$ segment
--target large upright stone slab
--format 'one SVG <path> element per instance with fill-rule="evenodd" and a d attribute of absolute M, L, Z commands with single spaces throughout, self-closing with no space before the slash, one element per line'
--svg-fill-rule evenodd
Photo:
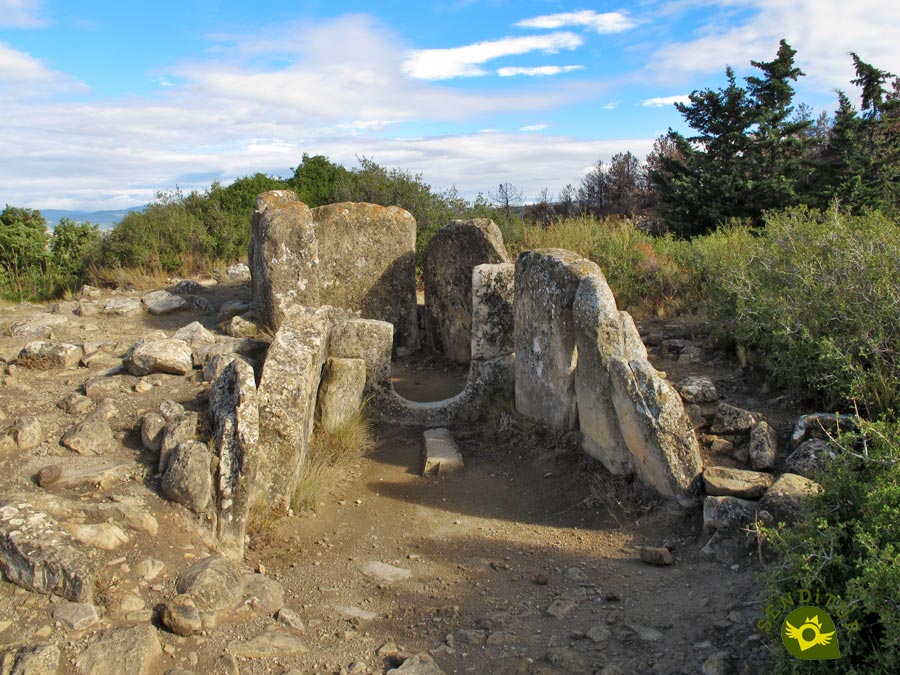
<path fill-rule="evenodd" d="M 252 220 L 252 232 L 249 250 L 249 260 L 252 273 L 252 288 L 262 323 L 273 329 L 278 329 L 287 308 L 295 304 L 306 306 L 319 306 L 318 246 L 311 212 L 307 206 L 299 201 L 294 192 L 287 190 L 273 190 L 258 196 Z"/>
<path fill-rule="evenodd" d="M 476 265 L 472 272 L 472 314 L 471 355 L 473 361 L 491 360 L 514 353 L 514 287 L 515 265 L 510 263 Z"/>
<path fill-rule="evenodd" d="M 663 496 L 679 498 L 692 498 L 699 486 L 698 477 L 702 468 L 698 443 L 680 396 L 673 386 L 659 376 L 649 362 L 642 360 L 627 361 L 623 358 L 613 356 L 610 362 L 610 371 L 612 382 L 612 398 L 621 432 L 632 458 L 635 471 L 644 483 L 652 487 Z"/>
<path fill-rule="evenodd" d="M 263 367 L 259 385 L 260 444 L 265 450 L 265 457 L 260 463 L 257 482 L 261 489 L 267 491 L 271 505 L 289 505 L 308 451 L 309 439 L 313 427 L 317 394 L 327 349 L 330 307 L 311 308 L 295 305 L 286 310 L 282 323 L 270 347 Z"/>
<path fill-rule="evenodd" d="M 326 359 L 317 400 L 317 418 L 322 428 L 331 431 L 339 430 L 359 411 L 362 404 L 366 378 L 366 363 L 361 359 L 333 358 Z"/>
<path fill-rule="evenodd" d="M 393 337 L 393 327 L 389 322 L 366 319 L 348 319 L 337 323 L 332 330 L 330 338 L 329 356 L 338 358 L 361 359 L 366 365 L 365 396 L 376 397 L 391 387 L 391 348 Z"/>
<path fill-rule="evenodd" d="M 583 278 L 602 273 L 597 265 L 572 252 L 561 249 L 539 249 L 521 253 L 515 264 L 515 319 L 514 338 L 516 358 L 515 371 L 515 398 L 517 411 L 556 430 L 574 429 L 577 420 L 575 386 L 576 349 L 575 330 L 572 310 L 576 291 Z"/>
<path fill-rule="evenodd" d="M 362 318 L 387 321 L 394 326 L 395 350 L 415 351 L 419 343 L 416 307 L 415 274 L 416 221 L 410 213 L 398 207 L 386 207 L 373 204 L 346 202 L 317 207 L 311 211 L 318 248 L 318 262 L 317 271 L 320 303 L 361 312 Z"/>
<path fill-rule="evenodd" d="M 425 329 L 429 347 L 459 363 L 469 363 L 471 355 L 473 270 L 476 265 L 506 263 L 509 259 L 499 227 L 489 218 L 455 220 L 442 227 L 428 242 L 425 253 Z"/>

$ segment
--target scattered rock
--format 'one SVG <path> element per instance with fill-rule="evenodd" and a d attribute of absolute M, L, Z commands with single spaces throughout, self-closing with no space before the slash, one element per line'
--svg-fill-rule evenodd
<path fill-rule="evenodd" d="M 665 547 L 642 547 L 640 550 L 641 561 L 647 564 L 659 566 L 668 566 L 673 564 L 674 560 L 670 550 Z"/>
<path fill-rule="evenodd" d="M 573 612 L 577 607 L 577 603 L 572 600 L 561 598 L 557 598 L 549 605 L 545 611 L 546 614 L 557 619 L 563 619 Z"/>
<path fill-rule="evenodd" d="M 40 422 L 38 418 L 34 416 L 22 416 L 15 419 L 8 433 L 14 438 L 17 447 L 21 450 L 25 450 L 32 449 L 40 445 L 44 439 L 44 433 Z"/>
<path fill-rule="evenodd" d="M 121 397 L 131 388 L 128 379 L 123 375 L 113 375 L 111 376 L 103 376 L 86 381 L 83 386 L 85 395 L 92 400 L 101 400 L 105 398 L 111 398 L 115 399 Z"/>
<path fill-rule="evenodd" d="M 60 440 L 62 445 L 82 455 L 101 455 L 111 451 L 116 443 L 112 430 L 108 422 L 109 417 L 115 414 L 115 409 L 108 399 L 104 399 L 96 407 L 83 421 L 72 426 L 66 431 Z"/>
<path fill-rule="evenodd" d="M 654 629 L 636 623 L 628 622 L 623 624 L 636 635 L 640 640 L 648 642 L 662 642 L 665 640 L 665 636 L 660 632 Z"/>
<path fill-rule="evenodd" d="M 723 402 L 719 404 L 718 410 L 709 430 L 714 434 L 729 433 L 749 432 L 756 423 L 758 418 L 752 413 Z"/>
<path fill-rule="evenodd" d="M 702 675 L 729 675 L 735 672 L 732 666 L 729 653 L 725 651 L 717 651 L 708 657 L 703 663 L 701 669 Z"/>
<path fill-rule="evenodd" d="M 206 444 L 189 440 L 179 444 L 169 458 L 161 486 L 163 494 L 169 499 L 183 505 L 196 513 L 201 513 L 207 508 L 212 496 L 212 478 L 210 472 L 211 457 Z"/>
<path fill-rule="evenodd" d="M 109 300 L 104 304 L 103 311 L 106 314 L 122 316 L 129 316 L 142 312 L 142 305 L 139 299 L 133 298 L 114 298 Z"/>
<path fill-rule="evenodd" d="M 386 675 L 446 675 L 428 653 L 420 653 L 406 659 L 400 667 L 387 671 Z"/>
<path fill-rule="evenodd" d="M 14 645 L 0 646 L 0 673 L 11 675 L 55 675 L 58 671 L 61 654 L 60 649 L 54 644 L 36 644 L 34 645 L 20 646 Z"/>
<path fill-rule="evenodd" d="M 300 615 L 295 611 L 286 607 L 282 607 L 275 616 L 276 620 L 283 625 L 287 627 L 302 633 L 307 629 Z"/>
<path fill-rule="evenodd" d="M 125 673 L 136 675 L 148 675 L 154 671 L 158 659 L 162 656 L 162 652 L 156 629 L 150 624 L 107 632 L 103 634 L 75 660 L 75 664 L 78 672 L 84 675 L 121 675 Z"/>
<path fill-rule="evenodd" d="M 356 622 L 367 622 L 372 621 L 378 618 L 378 613 L 353 606 L 333 605 L 332 607 L 344 618 Z"/>
<path fill-rule="evenodd" d="M 231 283 L 241 283 L 250 281 L 251 277 L 251 271 L 248 265 L 241 263 L 236 263 L 226 268 L 226 280 Z"/>
<path fill-rule="evenodd" d="M 68 414 L 79 415 L 86 413 L 93 408 L 95 402 L 86 396 L 76 392 L 72 392 L 56 405 L 61 409 Z"/>
<path fill-rule="evenodd" d="M 165 626 L 175 634 L 187 637 L 202 632 L 203 626 L 199 611 L 192 597 L 187 594 L 179 594 L 166 603 L 162 616 L 162 620 Z"/>
<path fill-rule="evenodd" d="M 198 413 L 191 411 L 170 415 L 164 428 L 160 445 L 159 466 L 159 471 L 164 473 L 167 469 L 171 455 L 179 445 L 195 438 L 199 417 Z"/>
<path fill-rule="evenodd" d="M 143 416 L 141 427 L 141 438 L 143 446 L 147 449 L 153 452 L 159 452 L 162 444 L 166 424 L 166 420 L 160 413 L 150 412 Z"/>
<path fill-rule="evenodd" d="M 151 558 L 147 558 L 135 566 L 135 571 L 138 576 L 145 581 L 152 581 L 160 574 L 165 567 L 165 565 L 162 561 Z"/>
<path fill-rule="evenodd" d="M 52 614 L 53 619 L 63 624 L 67 629 L 80 631 L 86 630 L 95 624 L 99 620 L 96 609 L 93 604 L 87 603 L 79 603 L 65 602 L 54 607 Z"/>
<path fill-rule="evenodd" d="M 393 566 L 379 561 L 370 561 L 362 566 L 361 570 L 363 574 L 380 582 L 389 584 L 394 582 L 411 578 L 413 573 L 410 570 Z"/>
<path fill-rule="evenodd" d="M 73 523 L 63 523 L 64 528 L 78 541 L 93 547 L 108 551 L 114 550 L 129 541 L 128 535 L 117 525 L 110 523 L 91 524 Z"/>
<path fill-rule="evenodd" d="M 82 348 L 68 343 L 60 343 L 45 341 L 36 341 L 29 343 L 20 351 L 16 360 L 17 364 L 28 368 L 45 370 L 70 368 L 78 364 L 82 356 Z"/>
<path fill-rule="evenodd" d="M 759 505 L 755 502 L 729 496 L 707 496 L 704 501 L 703 513 L 704 527 L 710 529 L 740 528 L 753 521 Z"/>
<path fill-rule="evenodd" d="M 802 503 L 806 497 L 819 491 L 822 486 L 811 480 L 797 474 L 783 473 L 769 489 L 760 504 L 760 508 L 766 510 L 779 521 L 789 522 L 794 519 L 801 509 Z"/>
<path fill-rule="evenodd" d="M 241 577 L 237 569 L 231 562 L 220 556 L 210 556 L 194 563 L 177 578 L 175 586 L 178 593 L 190 594 L 200 612 L 217 612 L 230 610 L 236 606 L 240 600 L 241 586 Z"/>
<path fill-rule="evenodd" d="M 226 302 L 221 306 L 217 315 L 217 324 L 221 324 L 227 321 L 233 317 L 249 313 L 253 310 L 253 303 L 240 300 L 231 300 Z"/>
<path fill-rule="evenodd" d="M 777 445 L 777 433 L 764 421 L 760 421 L 752 426 L 750 437 L 749 454 L 751 467 L 758 470 L 769 470 L 773 468 L 775 464 Z"/>
<path fill-rule="evenodd" d="M 858 429 L 858 418 L 851 415 L 827 413 L 814 413 L 802 416 L 796 422 L 791 438 L 791 447 L 795 448 L 809 438 L 827 438 L 830 434 L 833 438 L 841 433 L 853 432 Z"/>
<path fill-rule="evenodd" d="M 243 575 L 243 585 L 244 605 L 266 615 L 272 615 L 278 612 L 283 608 L 285 591 L 281 584 L 261 574 L 253 573 Z"/>
<path fill-rule="evenodd" d="M 141 297 L 141 302 L 151 315 L 163 315 L 186 309 L 192 306 L 188 301 L 180 296 L 172 294 L 164 290 L 158 290 Z"/>
<path fill-rule="evenodd" d="M 149 340 L 140 339 L 131 349 L 124 362 L 126 368 L 131 374 L 140 376 L 158 372 L 179 375 L 183 375 L 191 371 L 193 367 L 193 361 L 191 349 L 185 341 L 173 339 Z"/>
<path fill-rule="evenodd" d="M 603 624 L 595 624 L 585 633 L 585 637 L 596 643 L 605 642 L 611 638 L 612 634 L 609 628 Z"/>
<path fill-rule="evenodd" d="M 175 293 L 182 295 L 186 294 L 190 295 L 197 294 L 202 294 L 207 290 L 204 286 L 193 280 L 182 280 L 175 285 Z"/>
<path fill-rule="evenodd" d="M 705 468 L 703 475 L 704 486 L 707 494 L 714 496 L 731 496 L 746 499 L 759 499 L 774 482 L 774 478 L 771 474 L 735 469 L 719 466 Z"/>
<path fill-rule="evenodd" d="M 546 661 L 552 665 L 561 668 L 572 673 L 583 673 L 587 671 L 589 667 L 589 663 L 586 657 L 574 649 L 566 647 L 554 647 L 549 649 L 545 657 Z"/>
<path fill-rule="evenodd" d="M 14 323 L 10 328 L 10 333 L 12 337 L 26 338 L 36 338 L 41 339 L 50 338 L 52 331 L 66 325 L 68 321 L 64 315 L 44 313 L 33 315 L 19 322 Z"/>
<path fill-rule="evenodd" d="M 277 626 L 269 626 L 251 640 L 245 642 L 233 641 L 228 645 L 228 651 L 234 656 L 253 659 L 262 658 L 275 658 L 287 656 L 294 654 L 304 654 L 309 651 L 302 642 L 293 634 Z"/>
<path fill-rule="evenodd" d="M 838 453 L 834 445 L 827 441 L 819 438 L 809 438 L 800 444 L 786 459 L 783 468 L 784 472 L 800 475 L 815 481 L 824 472 L 826 461 L 835 458 Z"/>
<path fill-rule="evenodd" d="M 446 428 L 428 429 L 423 433 L 424 441 L 422 452 L 422 476 L 444 474 L 457 471 L 463 468 L 463 459 L 460 451 L 450 431 Z"/>
<path fill-rule="evenodd" d="M 710 378 L 706 376 L 689 376 L 684 379 L 675 386 L 686 402 L 696 404 L 711 403 L 717 401 L 719 396 L 716 387 Z"/>
<path fill-rule="evenodd" d="M 220 329 L 226 334 L 232 337 L 239 338 L 254 338 L 260 335 L 260 328 L 248 315 L 242 316 L 234 316 L 225 321 L 220 324 Z"/>
<path fill-rule="evenodd" d="M 38 472 L 36 481 L 39 487 L 45 488 L 57 482 L 62 477 L 62 469 L 59 465 L 53 464 L 43 468 Z"/>

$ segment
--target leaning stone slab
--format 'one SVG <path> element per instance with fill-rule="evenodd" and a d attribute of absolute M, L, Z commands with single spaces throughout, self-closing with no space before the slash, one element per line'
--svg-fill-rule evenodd
<path fill-rule="evenodd" d="M 506 263 L 509 259 L 499 227 L 488 218 L 466 220 L 455 220 L 442 227 L 428 242 L 425 253 L 425 325 L 428 344 L 434 350 L 459 363 L 469 363 L 471 356 L 471 341 L 473 286 L 473 270 L 476 265 Z"/>
<path fill-rule="evenodd" d="M 751 427 L 749 449 L 748 449 L 751 468 L 758 470 L 770 470 L 775 466 L 777 447 L 777 432 L 770 427 L 766 421 L 760 420 Z"/>
<path fill-rule="evenodd" d="M 366 379 L 366 364 L 362 359 L 328 358 L 325 363 L 318 394 L 317 417 L 323 429 L 330 430 L 338 429 L 361 408 Z"/>
<path fill-rule="evenodd" d="M 72 344 L 43 341 L 35 341 L 27 344 L 20 352 L 17 359 L 17 364 L 33 369 L 60 369 L 73 367 L 77 365 L 82 355 L 82 348 Z"/>
<path fill-rule="evenodd" d="M 183 375 L 191 371 L 193 367 L 193 360 L 191 348 L 183 340 L 177 339 L 145 340 L 141 338 L 130 350 L 123 364 L 130 374 L 141 376 L 153 373 L 166 373 L 178 375 Z"/>
<path fill-rule="evenodd" d="M 556 430 L 572 430 L 577 422 L 576 396 L 575 392 L 576 342 L 572 309 L 577 288 L 583 279 L 593 274 L 601 274 L 598 265 L 564 249 L 540 249 L 521 253 L 515 264 L 515 398 L 517 411 Z"/>
<path fill-rule="evenodd" d="M 325 360 L 329 325 L 329 307 L 314 309 L 293 304 L 286 312 L 266 357 L 259 384 L 260 426 L 260 444 L 267 449 L 267 461 L 258 467 L 258 485 L 269 494 L 270 504 L 288 506 L 299 479 L 300 472 L 305 461 L 314 421 L 316 400 L 322 368 Z"/>
<path fill-rule="evenodd" d="M 666 497 L 688 498 L 695 493 L 702 466 L 699 453 L 699 446 L 690 421 L 686 413 L 680 396 L 670 384 L 658 376 L 655 370 L 647 361 L 640 360 L 628 361 L 614 356 L 611 360 L 612 392 L 613 402 L 623 437 L 633 459 L 635 471 L 642 481 Z"/>
<path fill-rule="evenodd" d="M 461 470 L 464 465 L 461 453 L 450 431 L 444 428 L 426 430 L 423 435 L 424 439 L 422 466 L 422 476 L 444 474 Z"/>
<path fill-rule="evenodd" d="M 0 500 L 0 568 L 8 580 L 24 588 L 46 594 L 54 594 L 75 602 L 91 602 L 93 583 L 90 563 L 73 538 L 64 531 L 55 520 L 47 514 L 36 509 L 28 501 L 16 500 Z"/>
<path fill-rule="evenodd" d="M 13 324 L 10 328 L 10 333 L 12 337 L 45 339 L 50 337 L 52 331 L 66 325 L 68 320 L 65 316 L 58 314 L 48 314 L 35 314 L 22 321 Z"/>
<path fill-rule="evenodd" d="M 259 458 L 259 418 L 257 388 L 252 367 L 240 360 L 235 360 L 225 368 L 213 384 L 210 396 L 210 406 L 218 465 L 214 483 L 217 510 L 216 533 L 224 554 L 240 559 L 243 555 L 245 535 L 251 502 L 256 495 L 254 488 Z"/>
<path fill-rule="evenodd" d="M 131 628 L 114 630 L 104 633 L 76 659 L 75 664 L 78 673 L 85 675 L 121 675 L 125 673 L 137 675 L 148 675 L 156 671 L 156 665 L 162 656 L 162 652 L 156 629 L 148 623 Z"/>
<path fill-rule="evenodd" d="M 514 352 L 514 293 L 515 265 L 510 263 L 484 264 L 475 266 L 472 271 L 472 317 L 471 356 L 472 360 L 489 360 L 506 356 Z"/>
<path fill-rule="evenodd" d="M 320 305 L 318 268 L 319 264 L 319 248 L 311 212 L 306 205 L 298 201 L 296 194 L 288 190 L 274 190 L 258 196 L 252 220 L 252 231 L 249 249 L 249 260 L 252 273 L 253 296 L 259 310 L 262 323 L 273 330 L 278 328 L 288 307 L 295 305 L 316 306 Z"/>
<path fill-rule="evenodd" d="M 33 645 L 14 645 L 0 646 L 0 672 L 4 675 L 55 675 L 58 671 L 61 654 L 60 649 L 54 644 L 41 643 Z"/>
<path fill-rule="evenodd" d="M 732 496 L 747 499 L 757 499 L 763 496 L 768 488 L 773 484 L 774 478 L 771 474 L 730 468 L 721 466 L 714 466 L 705 468 L 703 475 L 703 480 L 706 494 L 716 496 Z"/>
<path fill-rule="evenodd" d="M 318 248 L 318 263 L 316 271 L 319 290 L 319 303 L 361 312 L 361 318 L 382 320 L 394 325 L 395 350 L 413 352 L 419 344 L 415 283 L 415 265 L 416 221 L 410 213 L 396 206 L 386 207 L 373 204 L 345 202 L 317 207 L 311 211 Z"/>

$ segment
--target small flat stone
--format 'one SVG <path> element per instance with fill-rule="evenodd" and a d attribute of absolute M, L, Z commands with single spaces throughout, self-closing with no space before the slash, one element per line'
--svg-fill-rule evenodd
<path fill-rule="evenodd" d="M 704 486 L 707 494 L 715 496 L 732 496 L 747 499 L 756 499 L 762 496 L 774 481 L 774 477 L 766 473 L 735 469 L 719 466 L 705 468 L 703 475 Z"/>
<path fill-rule="evenodd" d="M 669 549 L 664 547 L 642 547 L 640 550 L 640 555 L 642 562 L 652 565 L 661 566 L 667 566 L 672 565 L 674 561 L 671 553 Z"/>
<path fill-rule="evenodd" d="M 637 637 L 643 641 L 652 642 L 660 642 L 664 641 L 665 637 L 662 633 L 652 628 L 635 623 L 630 623 L 625 623 L 625 626 L 634 633 Z"/>
<path fill-rule="evenodd" d="M 377 619 L 379 615 L 375 612 L 352 606 L 333 605 L 333 608 L 343 617 L 347 619 L 367 622 Z"/>
<path fill-rule="evenodd" d="M 77 603 L 65 602 L 54 607 L 52 614 L 53 619 L 57 621 L 70 630 L 85 630 L 91 627 L 99 620 L 96 609 L 91 603 Z"/>
<path fill-rule="evenodd" d="M 391 583 L 413 577 L 410 570 L 393 566 L 389 564 L 377 561 L 370 561 L 362 566 L 361 570 L 364 575 L 384 583 Z"/>
<path fill-rule="evenodd" d="M 306 654 L 308 650 L 299 638 L 284 629 L 271 625 L 249 641 L 232 641 L 228 646 L 228 651 L 234 656 L 253 659 L 262 658 L 275 658 L 298 654 Z"/>
<path fill-rule="evenodd" d="M 463 459 L 458 446 L 449 430 L 444 428 L 426 430 L 423 435 L 424 439 L 422 470 L 422 475 L 435 475 L 457 471 L 463 468 Z"/>
<path fill-rule="evenodd" d="M 549 616 L 559 619 L 563 619 L 570 614 L 577 608 L 577 604 L 575 601 L 562 598 L 556 598 L 546 610 L 545 613 Z"/>

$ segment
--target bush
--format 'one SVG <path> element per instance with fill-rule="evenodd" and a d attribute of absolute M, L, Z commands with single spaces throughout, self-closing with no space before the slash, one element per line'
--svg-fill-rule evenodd
<path fill-rule="evenodd" d="M 844 451 L 829 462 L 818 480 L 824 490 L 807 498 L 804 511 L 789 527 L 763 529 L 763 535 L 772 545 L 779 561 L 767 571 L 767 588 L 763 598 L 768 611 L 758 625 L 769 633 L 780 673 L 900 673 L 900 465 L 900 424 L 886 422 L 872 423 L 860 422 L 860 434 L 841 437 L 838 442 Z M 832 661 L 812 662 L 799 660 L 789 655 L 780 644 L 781 623 L 790 609 L 782 610 L 781 598 L 790 592 L 796 600 L 800 589 L 806 589 L 817 601 L 796 604 L 817 604 L 827 610 L 836 623 L 842 659 Z"/>

